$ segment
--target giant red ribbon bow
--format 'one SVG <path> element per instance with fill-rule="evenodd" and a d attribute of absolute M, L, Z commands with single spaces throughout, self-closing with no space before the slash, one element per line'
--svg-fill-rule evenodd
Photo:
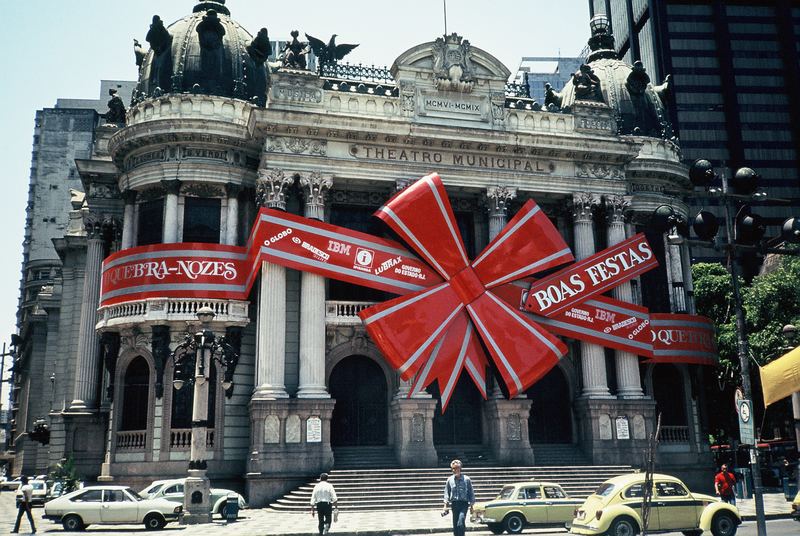
<path fill-rule="evenodd" d="M 568 350 L 561 341 L 494 294 L 490 289 L 574 260 L 573 256 L 556 229 L 534 201 L 529 200 L 501 232 L 473 262 L 469 262 L 446 191 L 438 175 L 432 173 L 394 196 L 376 214 L 444 279 L 444 283 L 373 306 L 359 313 L 369 333 L 384 355 L 406 380 L 420 371 L 414 390 L 439 379 L 443 411 L 461 370 L 465 368 L 485 396 L 484 372 L 487 359 L 478 337 L 482 340 L 512 397 L 523 391 L 549 371 Z"/>

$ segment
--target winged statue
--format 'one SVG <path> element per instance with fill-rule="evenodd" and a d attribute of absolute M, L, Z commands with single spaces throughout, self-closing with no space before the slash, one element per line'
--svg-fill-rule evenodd
<path fill-rule="evenodd" d="M 334 64 L 348 54 L 359 45 L 357 44 L 341 44 L 337 45 L 335 41 L 338 34 L 333 34 L 327 44 L 321 40 L 307 34 L 305 34 L 311 48 L 318 59 L 320 66 L 326 64 Z"/>

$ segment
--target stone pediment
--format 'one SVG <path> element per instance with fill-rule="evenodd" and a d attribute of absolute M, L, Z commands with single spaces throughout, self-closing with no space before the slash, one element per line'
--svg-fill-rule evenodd
<path fill-rule="evenodd" d="M 457 91 L 463 93 L 488 94 L 493 91 L 502 90 L 511 73 L 509 69 L 496 58 L 487 52 L 471 45 L 469 41 L 454 33 L 429 42 L 418 45 L 402 53 L 390 68 L 395 80 L 409 82 L 413 81 L 416 86 L 435 88 L 441 91 Z"/>

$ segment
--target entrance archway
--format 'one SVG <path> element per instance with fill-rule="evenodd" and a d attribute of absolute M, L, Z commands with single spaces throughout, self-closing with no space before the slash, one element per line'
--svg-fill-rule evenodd
<path fill-rule="evenodd" d="M 441 408 L 441 402 L 437 383 L 433 383 L 427 390 L 438 400 L 433 419 L 433 441 L 435 445 L 451 445 L 482 444 L 482 397 L 468 374 L 463 373 L 459 378 L 447 407 L 446 412 L 442 415 Z"/>
<path fill-rule="evenodd" d="M 526 391 L 527 397 L 532 400 L 531 413 L 529 419 L 529 439 L 531 443 L 572 443 L 572 399 L 568 381 L 560 366 L 556 366 L 547 374 Z"/>
<path fill-rule="evenodd" d="M 388 432 L 388 387 L 383 371 L 375 361 L 363 355 L 354 355 L 342 359 L 331 371 L 329 382 L 330 395 L 336 400 L 332 416 L 331 431 L 331 446 L 365 446 L 386 445 Z"/>

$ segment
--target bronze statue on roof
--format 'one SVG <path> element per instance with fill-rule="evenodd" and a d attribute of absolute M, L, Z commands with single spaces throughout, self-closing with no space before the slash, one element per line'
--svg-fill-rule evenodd
<path fill-rule="evenodd" d="M 321 40 L 307 34 L 305 34 L 311 48 L 318 59 L 320 67 L 326 64 L 335 64 L 359 45 L 357 44 L 341 44 L 337 45 L 335 41 L 337 34 L 333 34 L 327 45 Z"/>

